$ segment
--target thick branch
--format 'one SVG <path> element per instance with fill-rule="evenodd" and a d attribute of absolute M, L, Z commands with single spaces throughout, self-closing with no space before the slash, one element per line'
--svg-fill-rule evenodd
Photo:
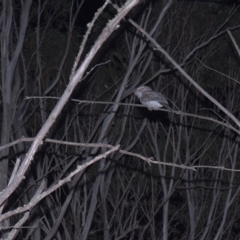
<path fill-rule="evenodd" d="M 55 107 L 45 123 L 37 135 L 28 152 L 17 174 L 15 181 L 9 185 L 1 195 L 0 198 L 0 206 L 9 197 L 21 182 L 24 177 L 24 175 L 30 164 L 33 159 L 36 152 L 43 139 L 56 120 L 56 119 L 61 112 L 66 103 L 70 97 L 73 91 L 76 86 L 81 80 L 87 68 L 98 51 L 102 45 L 108 38 L 112 33 L 118 26 L 120 22 L 128 13 L 132 8 L 138 4 L 139 0 L 128 1 L 121 10 L 107 25 L 89 52 L 74 76 L 72 77 L 70 82 L 63 94 L 61 98 Z"/>

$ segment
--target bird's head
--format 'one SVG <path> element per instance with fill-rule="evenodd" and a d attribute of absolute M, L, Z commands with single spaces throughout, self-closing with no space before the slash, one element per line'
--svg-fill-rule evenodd
<path fill-rule="evenodd" d="M 141 98 L 142 94 L 147 91 L 152 91 L 152 89 L 150 87 L 146 86 L 141 86 L 137 88 L 134 92 L 135 95 L 139 98 Z"/>

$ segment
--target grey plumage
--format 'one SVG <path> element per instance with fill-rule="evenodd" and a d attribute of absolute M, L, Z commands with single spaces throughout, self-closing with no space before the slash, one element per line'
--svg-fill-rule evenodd
<path fill-rule="evenodd" d="M 150 87 L 146 86 L 140 86 L 135 90 L 134 94 L 139 98 L 140 102 L 150 110 L 158 110 L 163 107 L 167 108 L 167 109 L 171 110 L 171 108 L 169 106 L 168 102 L 165 97 L 161 93 L 157 92 L 154 92 Z"/>

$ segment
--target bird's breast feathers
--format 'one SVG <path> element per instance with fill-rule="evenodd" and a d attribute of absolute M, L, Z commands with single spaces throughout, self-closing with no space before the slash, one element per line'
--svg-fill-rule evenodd
<path fill-rule="evenodd" d="M 150 101 L 144 102 L 146 101 L 142 102 L 141 100 L 141 102 L 144 106 L 148 107 L 149 110 L 157 110 L 163 107 L 163 105 L 157 101 Z"/>

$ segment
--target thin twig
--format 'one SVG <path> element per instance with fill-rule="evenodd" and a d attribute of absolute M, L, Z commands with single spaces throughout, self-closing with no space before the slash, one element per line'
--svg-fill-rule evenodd
<path fill-rule="evenodd" d="M 229 30 L 227 30 L 227 32 L 235 48 L 237 52 L 239 57 L 240 57 L 240 50 L 234 38 Z"/>
<path fill-rule="evenodd" d="M 77 56 L 74 63 L 71 73 L 71 74 L 70 78 L 71 80 L 75 73 L 80 60 L 82 54 L 88 38 L 94 25 L 94 24 L 99 17 L 103 12 L 105 8 L 106 8 L 109 3 L 109 0 L 107 0 L 102 7 L 97 10 L 92 21 L 91 22 L 87 24 L 87 30 L 86 34 L 85 34 L 81 45 Z"/>
<path fill-rule="evenodd" d="M 222 122 L 210 117 L 207 117 L 199 115 L 188 113 L 182 112 L 180 111 L 170 110 L 162 108 L 158 111 L 170 112 L 180 115 L 197 118 L 202 119 L 208 121 L 214 122 L 220 125 L 228 128 L 239 134 L 240 134 L 240 131 L 231 125 L 227 123 Z M 124 106 L 142 107 L 146 107 L 140 104 L 121 103 L 111 102 L 95 101 L 79 100 L 75 99 L 71 99 L 71 101 L 74 101 L 79 103 L 92 104 L 112 104 L 116 105 L 116 104 Z M 28 97 L 27 95 L 26 99 L 34 98 L 35 99 L 41 98 L 58 99 L 58 97 L 40 97 L 36 96 Z M 2 150 L 1 146 L 0 148 L 0 152 Z M 213 109 L 208 109 L 211 110 Z"/>
<path fill-rule="evenodd" d="M 204 64 L 200 59 L 196 57 L 196 58 L 204 67 L 213 71 L 225 77 L 234 81 L 239 84 L 240 84 L 240 82 L 237 80 L 233 78 L 228 75 L 225 74 L 210 67 Z"/>
<path fill-rule="evenodd" d="M 219 169 L 225 171 L 240 172 L 240 170 L 230 169 L 231 168 L 226 168 L 223 166 L 199 165 L 187 166 L 181 164 L 177 164 L 173 163 L 156 161 L 151 157 L 146 157 L 140 154 L 135 153 L 126 151 L 121 149 L 118 149 L 119 152 L 123 154 L 136 157 L 141 159 L 147 162 L 149 165 L 154 164 L 169 166 L 183 169 L 196 171 L 196 168 L 200 168 Z M 90 148 L 98 147 L 111 149 L 115 149 L 115 146 L 109 144 L 97 143 L 80 143 L 64 141 L 52 139 L 45 139 L 44 142 L 51 143 L 62 144 L 66 145 L 83 147 Z M 34 138 L 24 138 L 24 137 L 15 141 L 16 143 L 23 142 L 26 140 L 27 142 L 32 141 L 34 141 Z"/>

